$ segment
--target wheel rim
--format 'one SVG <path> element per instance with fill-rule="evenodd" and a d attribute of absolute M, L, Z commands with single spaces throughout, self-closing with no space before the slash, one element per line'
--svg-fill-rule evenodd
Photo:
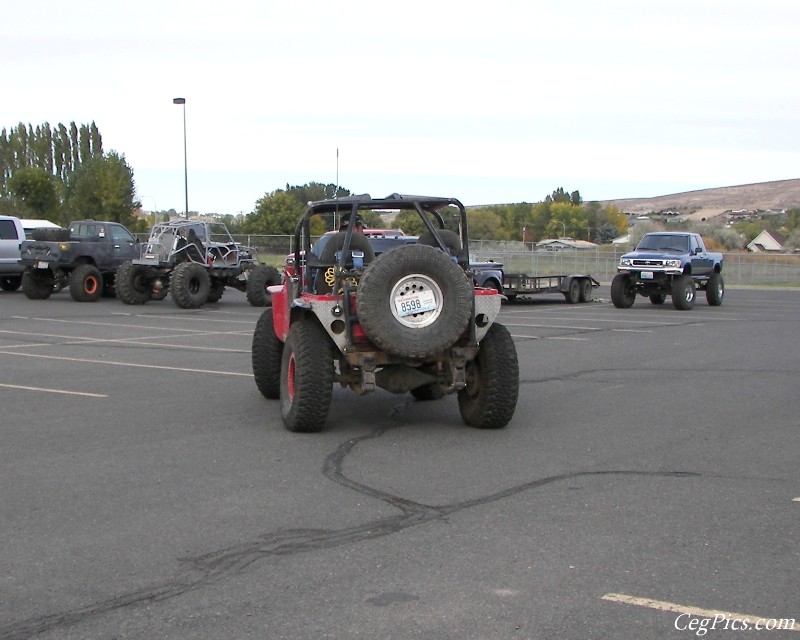
<path fill-rule="evenodd" d="M 411 274 L 400 279 L 392 289 L 390 297 L 390 307 L 395 318 L 401 325 L 411 328 L 422 328 L 430 325 L 438 319 L 442 312 L 443 294 L 441 289 L 435 280 L 424 274 Z M 435 308 L 405 315 L 402 308 L 404 298 L 412 299 L 416 295 L 418 300 L 420 295 L 425 296 L 429 300 L 432 293 L 433 303 Z"/>
<path fill-rule="evenodd" d="M 287 388 L 288 394 L 290 399 L 293 400 L 295 393 L 295 383 L 296 367 L 295 354 L 291 353 L 288 364 L 287 377 Z"/>
<path fill-rule="evenodd" d="M 684 298 L 687 303 L 691 303 L 694 299 L 695 294 L 691 286 L 691 284 L 687 284 L 684 291 Z"/>
<path fill-rule="evenodd" d="M 99 285 L 97 279 L 93 276 L 88 276 L 85 281 L 85 292 L 90 295 L 91 295 L 97 292 Z"/>

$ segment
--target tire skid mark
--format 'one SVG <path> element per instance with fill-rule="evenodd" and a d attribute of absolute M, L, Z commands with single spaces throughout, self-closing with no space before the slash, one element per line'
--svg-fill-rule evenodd
<path fill-rule="evenodd" d="M 677 478 L 702 477 L 700 473 L 680 471 L 646 471 L 624 470 L 588 471 L 559 474 L 534 480 L 480 497 L 455 503 L 436 506 L 421 504 L 353 480 L 344 473 L 344 461 L 361 442 L 382 437 L 392 426 L 384 426 L 341 443 L 325 460 L 322 472 L 331 481 L 356 492 L 387 503 L 400 510 L 399 514 L 340 529 L 288 529 L 267 533 L 255 539 L 197 556 L 177 559 L 181 568 L 177 576 L 165 583 L 152 585 L 72 610 L 11 623 L 0 626 L 0 640 L 23 640 L 56 628 L 74 626 L 104 614 L 131 607 L 143 606 L 168 600 L 221 581 L 242 571 L 254 563 L 273 556 L 288 556 L 327 549 L 388 536 L 413 527 L 444 519 L 449 515 L 493 502 L 548 485 L 581 477 L 604 476 L 671 477 Z"/>

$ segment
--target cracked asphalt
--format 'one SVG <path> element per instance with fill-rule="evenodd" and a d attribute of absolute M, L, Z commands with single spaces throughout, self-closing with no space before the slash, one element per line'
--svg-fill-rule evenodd
<path fill-rule="evenodd" d="M 360 397 L 337 387 L 325 432 L 293 435 L 282 428 L 277 403 L 260 397 L 250 372 L 250 340 L 261 310 L 250 307 L 242 294 L 228 289 L 219 305 L 192 311 L 178 309 L 168 300 L 131 308 L 111 299 L 80 305 L 63 292 L 46 301 L 29 301 L 20 293 L 0 293 L 0 487 L 0 639 L 243 638 L 669 638 L 689 635 L 667 604 L 775 619 L 800 619 L 800 551 L 796 542 L 800 513 L 800 398 L 797 385 L 800 291 L 729 289 L 723 307 L 708 307 L 700 295 L 694 311 L 679 312 L 638 299 L 632 310 L 614 310 L 605 287 L 593 304 L 569 305 L 556 295 L 505 306 L 500 319 L 513 334 L 520 359 L 521 389 L 516 416 L 504 431 L 479 431 L 462 425 L 454 396 L 432 403 L 382 392 Z M 797 637 L 789 630 L 773 630 L 768 638 Z"/>

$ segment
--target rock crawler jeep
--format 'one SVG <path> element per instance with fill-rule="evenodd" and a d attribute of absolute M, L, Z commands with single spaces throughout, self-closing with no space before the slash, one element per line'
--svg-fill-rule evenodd
<path fill-rule="evenodd" d="M 397 394 L 409 392 L 418 400 L 435 400 L 456 392 L 463 421 L 477 428 L 502 428 L 512 419 L 518 398 L 519 374 L 515 345 L 507 329 L 494 321 L 500 312 L 502 295 L 495 290 L 474 287 L 470 271 L 466 208 L 456 199 L 394 195 L 374 200 L 368 194 L 310 203 L 296 226 L 293 258 L 287 261 L 282 285 L 269 287 L 274 305 L 259 318 L 252 341 L 252 367 L 257 388 L 267 399 L 279 399 L 283 422 L 289 431 L 314 432 L 324 428 L 330 406 L 334 382 L 361 395 L 381 388 Z M 415 211 L 428 229 L 412 244 L 403 243 L 376 256 L 368 239 L 350 227 L 332 236 L 318 254 L 311 248 L 310 219 L 319 215 L 330 225 L 347 213 L 353 220 L 361 211 Z M 460 236 L 445 227 L 460 228 Z"/>
<path fill-rule="evenodd" d="M 227 286 L 246 292 L 248 302 L 253 306 L 268 306 L 271 302 L 267 287 L 280 283 L 282 277 L 273 266 L 259 265 L 256 250 L 235 243 L 225 224 L 186 220 L 154 225 L 139 258 L 123 263 L 116 273 L 117 298 L 129 305 L 143 304 L 151 300 L 161 300 L 171 292 L 174 303 L 181 308 L 197 308 L 206 303 L 215 303 L 220 300 Z"/>

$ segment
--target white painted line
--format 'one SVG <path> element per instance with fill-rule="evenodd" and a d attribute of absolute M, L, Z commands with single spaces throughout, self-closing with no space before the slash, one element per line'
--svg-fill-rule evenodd
<path fill-rule="evenodd" d="M 614 602 L 649 608 L 661 611 L 669 612 L 704 618 L 713 618 L 721 621 L 728 620 L 747 621 L 750 626 L 745 628 L 753 628 L 757 621 L 766 622 L 771 621 L 785 623 L 785 626 L 775 627 L 781 630 L 800 631 L 800 624 L 793 618 L 767 618 L 763 616 L 713 609 L 705 609 L 691 606 L 615 593 L 609 593 L 601 596 L 601 599 Z"/>
<path fill-rule="evenodd" d="M 0 387 L 23 390 L 60 394 L 99 398 L 106 398 L 110 396 L 105 394 L 101 394 L 63 390 L 45 388 L 19 385 L 6 384 L 0 383 Z"/>
<path fill-rule="evenodd" d="M 792 500 L 795 502 L 800 502 L 800 497 L 797 497 Z"/>
<path fill-rule="evenodd" d="M 39 354 L 31 354 L 11 352 L 5 352 L 0 349 L 0 355 L 12 355 L 16 357 L 26 357 L 53 360 L 109 365 L 138 368 L 175 371 L 193 373 L 199 373 L 223 376 L 252 377 L 253 373 L 247 373 L 229 372 L 217 370 L 202 369 L 175 367 L 124 362 L 109 360 L 83 359 L 83 358 L 51 356 Z"/>

